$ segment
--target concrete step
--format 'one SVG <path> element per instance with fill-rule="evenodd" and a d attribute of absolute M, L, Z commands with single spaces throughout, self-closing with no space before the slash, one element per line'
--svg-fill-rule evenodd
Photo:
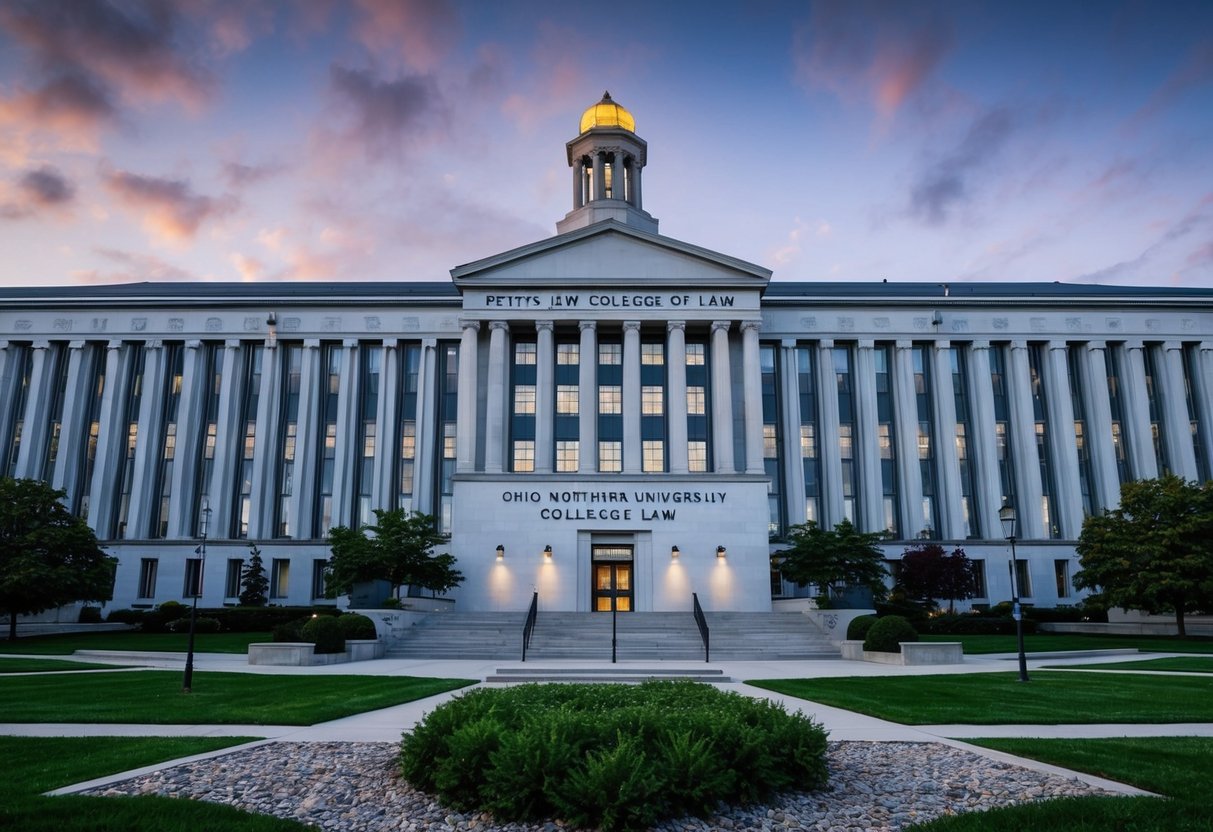
<path fill-rule="evenodd" d="M 734 681 L 717 668 L 663 668 L 597 667 L 591 668 L 563 667 L 559 668 L 525 666 L 519 667 L 498 668 L 495 673 L 485 678 L 485 683 L 507 683 L 512 684 L 538 682 L 591 683 L 638 683 L 651 680 L 676 681 L 680 680 L 707 683 L 726 683 Z"/>

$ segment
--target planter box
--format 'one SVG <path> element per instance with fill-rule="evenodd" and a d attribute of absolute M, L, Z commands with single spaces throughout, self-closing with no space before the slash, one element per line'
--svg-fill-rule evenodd
<path fill-rule="evenodd" d="M 902 653 L 889 653 L 863 650 L 863 641 L 855 640 L 843 640 L 840 646 L 843 660 L 861 661 L 904 666 L 945 665 L 963 663 L 963 651 L 961 642 L 901 642 Z"/>
<path fill-rule="evenodd" d="M 385 645 L 377 640 L 347 640 L 345 652 L 339 653 L 318 654 L 314 652 L 314 644 L 309 642 L 293 643 L 260 643 L 250 644 L 248 648 L 248 665 L 308 667 L 313 666 L 322 666 L 381 658 L 385 653 Z"/>

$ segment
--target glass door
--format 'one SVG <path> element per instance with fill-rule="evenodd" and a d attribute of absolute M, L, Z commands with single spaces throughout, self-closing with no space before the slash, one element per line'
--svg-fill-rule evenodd
<path fill-rule="evenodd" d="M 630 545 L 592 546 L 592 586 L 591 609 L 595 611 L 608 612 L 612 611 L 625 612 L 634 610 L 633 551 Z"/>

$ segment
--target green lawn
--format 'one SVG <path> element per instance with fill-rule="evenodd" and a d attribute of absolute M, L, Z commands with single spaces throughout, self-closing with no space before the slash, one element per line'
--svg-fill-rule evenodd
<path fill-rule="evenodd" d="M 1186 657 L 1167 657 L 1135 661 L 1129 661 L 1110 663 L 1075 665 L 1066 665 L 1071 669 L 1096 670 L 1135 670 L 1213 673 L 1213 657 Z"/>
<path fill-rule="evenodd" d="M 0 657 L 0 674 L 57 671 L 72 671 L 101 669 L 108 670 L 113 670 L 116 666 L 101 664 L 69 661 L 53 659 L 29 658 L 10 658 Z"/>
<path fill-rule="evenodd" d="M 7 722 L 61 722 L 187 724 L 262 724 L 309 725 L 416 700 L 472 684 L 469 680 L 404 677 L 284 675 L 201 672 L 195 674 L 192 694 L 181 693 L 182 673 L 175 671 L 143 671 L 139 672 L 0 677 L 0 720 Z"/>
<path fill-rule="evenodd" d="M 190 832 L 221 829 L 227 832 L 302 832 L 309 828 L 299 823 L 246 813 L 232 808 L 195 801 L 154 797 L 112 798 L 70 796 L 48 798 L 39 796 L 42 792 L 126 770 L 243 743 L 245 738 L 131 738 L 121 737 L 61 738 L 24 738 L 0 737 L 0 758 L 5 759 L 5 776 L 0 779 L 0 828 L 28 832 Z"/>
<path fill-rule="evenodd" d="M 762 688 L 904 724 L 1041 724 L 1213 722 L 1213 678 L 1036 671 L 1027 684 L 1018 682 L 1015 672 L 901 677 L 862 677 L 762 680 L 748 682 Z"/>
<path fill-rule="evenodd" d="M 26 637 L 14 641 L 6 640 L 0 641 L 0 654 L 68 655 L 77 650 L 105 650 L 186 652 L 188 644 L 188 633 L 144 633 L 136 631 L 76 633 Z M 196 652 L 246 653 L 248 644 L 273 640 L 268 632 L 253 633 L 218 633 L 196 634 L 195 647 Z"/>
<path fill-rule="evenodd" d="M 1168 652 L 1213 654 L 1213 638 L 1191 637 L 1185 639 L 1161 636 L 1126 636 L 1083 634 L 1054 634 L 1039 633 L 1025 635 L 1025 652 L 1044 652 L 1107 649 L 1137 649 L 1149 652 Z M 1016 637 L 1012 635 L 921 635 L 921 641 L 962 642 L 966 654 L 1012 653 L 1017 652 Z"/>
<path fill-rule="evenodd" d="M 1101 832 L 1210 832 L 1213 828 L 1213 813 L 1208 802 L 1213 793 L 1207 774 L 1208 762 L 1213 754 L 1213 738 L 1180 737 L 1176 738 L 1128 738 L 1083 740 L 1003 739 L 977 739 L 969 742 L 1119 781 L 1174 798 L 1166 801 L 1155 798 L 1080 798 L 1046 802 L 955 816 L 911 828 L 919 832 Z"/>

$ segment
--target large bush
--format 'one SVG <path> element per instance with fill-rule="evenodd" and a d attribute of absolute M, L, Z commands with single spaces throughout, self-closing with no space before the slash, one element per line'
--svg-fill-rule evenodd
<path fill-rule="evenodd" d="M 1013 634 L 1017 631 L 1014 619 L 1008 615 L 1001 616 L 987 615 L 957 614 L 959 615 L 942 615 L 931 618 L 924 627 L 924 631 L 936 635 L 1002 635 Z M 1035 631 L 1035 622 L 1024 619 L 1024 633 L 1031 633 Z"/>
<path fill-rule="evenodd" d="M 203 633 L 216 633 L 220 631 L 220 622 L 212 617 L 199 616 L 195 618 L 194 629 L 196 634 Z M 190 628 L 190 619 L 188 615 L 172 621 L 167 625 L 167 631 L 175 633 L 188 633 Z"/>
<path fill-rule="evenodd" d="M 786 789 L 810 790 L 827 784 L 826 733 L 804 715 L 786 713 L 780 706 L 690 682 L 651 682 L 633 687 L 606 685 L 525 685 L 504 689 L 478 689 L 436 708 L 402 740 L 401 772 L 415 787 L 436 793 L 446 803 L 462 811 L 491 811 L 500 821 L 537 820 L 557 816 L 573 826 L 597 826 L 606 830 L 643 829 L 664 817 L 709 814 L 719 802 L 752 802 Z"/>
<path fill-rule="evenodd" d="M 877 617 L 873 615 L 863 615 L 852 619 L 848 626 L 846 636 L 847 640 L 861 640 L 865 639 L 870 629 L 877 620 Z"/>
<path fill-rule="evenodd" d="M 315 653 L 342 653 L 345 649 L 345 638 L 337 619 L 331 616 L 316 616 L 307 621 L 300 630 L 302 640 L 315 643 Z"/>
<path fill-rule="evenodd" d="M 355 613 L 340 615 L 336 619 L 345 639 L 377 639 L 377 634 L 374 622 L 367 616 Z"/>
<path fill-rule="evenodd" d="M 901 653 L 900 642 L 918 642 L 918 633 L 908 620 L 901 616 L 890 615 L 879 618 L 871 627 L 864 642 L 865 651 L 896 653 Z"/>

